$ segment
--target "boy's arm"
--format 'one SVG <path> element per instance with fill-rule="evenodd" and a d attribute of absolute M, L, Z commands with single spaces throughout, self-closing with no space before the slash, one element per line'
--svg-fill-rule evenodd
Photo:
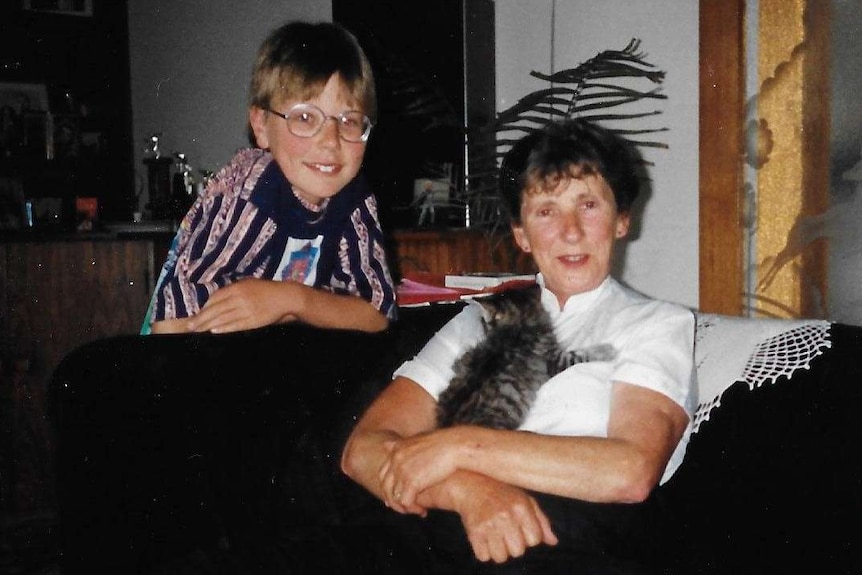
<path fill-rule="evenodd" d="M 285 323 L 297 320 L 322 328 L 349 329 L 371 332 L 382 331 L 388 327 L 388 319 L 371 304 L 358 296 L 335 294 L 296 282 L 248 278 L 222 288 L 213 293 L 200 312 L 188 319 L 187 331 L 221 333 L 252 329 L 276 323 Z"/>
<path fill-rule="evenodd" d="M 335 292 L 343 291 L 347 285 L 365 300 L 371 302 L 383 315 L 392 319 L 396 314 L 395 310 L 397 305 L 396 288 L 388 267 L 386 241 L 378 216 L 376 197 L 371 193 L 354 210 L 339 242 L 339 251 L 336 259 L 338 263 L 329 282 Z"/>
<path fill-rule="evenodd" d="M 188 326 L 189 318 L 172 318 L 153 322 L 151 325 L 151 334 L 164 334 L 187 333 L 191 331 Z"/>
<path fill-rule="evenodd" d="M 199 195 L 181 222 L 156 285 L 147 317 L 153 333 L 189 331 L 171 320 L 193 316 L 198 313 L 210 295 L 238 277 L 260 275 L 257 271 L 265 264 L 267 253 L 261 253 L 261 249 L 275 233 L 275 223 L 250 202 L 243 189 L 254 186 L 271 161 L 269 155 L 260 150 L 245 150 L 238 153 L 210 182 L 203 194 Z M 254 242 L 238 240 L 255 238 Z M 223 222 L 235 222 L 226 226 Z"/>

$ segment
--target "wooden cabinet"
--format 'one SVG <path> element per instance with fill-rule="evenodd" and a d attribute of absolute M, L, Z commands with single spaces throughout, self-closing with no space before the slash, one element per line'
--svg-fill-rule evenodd
<path fill-rule="evenodd" d="M 65 354 L 83 343 L 111 335 L 137 333 L 142 322 L 153 286 L 155 266 L 153 239 L 141 238 L 92 237 L 88 238 L 38 239 L 17 239 L 0 244 L 0 335 L 0 352 L 7 366 L 17 360 L 26 362 L 28 373 L 37 381 L 45 382 Z"/>
<path fill-rule="evenodd" d="M 23 234 L 0 242 L 0 355 L 6 369 L 17 360 L 26 361 L 28 374 L 44 383 L 65 354 L 86 342 L 113 335 L 138 333 L 152 292 L 155 276 L 163 263 L 170 234 L 127 237 L 104 234 L 50 236 L 29 236 Z M 488 272 L 533 272 L 532 261 L 515 249 L 510 238 L 471 229 L 429 230 L 396 230 L 392 235 L 397 263 L 402 274 L 415 271 L 437 273 Z"/>
<path fill-rule="evenodd" d="M 535 271 L 531 258 L 519 251 L 509 236 L 497 235 L 474 229 L 448 229 L 444 230 L 399 230 L 392 233 L 396 251 L 397 263 L 401 275 L 417 272 L 428 272 L 436 274 L 474 272 L 506 272 L 531 273 Z"/>

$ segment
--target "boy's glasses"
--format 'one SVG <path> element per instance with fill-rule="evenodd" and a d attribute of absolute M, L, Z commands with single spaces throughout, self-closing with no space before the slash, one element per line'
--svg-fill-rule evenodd
<path fill-rule="evenodd" d="M 325 114 L 321 109 L 311 104 L 302 103 L 294 106 L 286 113 L 281 113 L 268 108 L 263 109 L 282 118 L 287 122 L 288 130 L 295 136 L 306 138 L 314 136 L 319 133 L 327 119 L 331 118 L 335 120 L 340 137 L 345 141 L 355 143 L 368 141 L 372 126 L 371 120 L 365 115 L 358 111 L 347 111 L 334 116 Z"/>

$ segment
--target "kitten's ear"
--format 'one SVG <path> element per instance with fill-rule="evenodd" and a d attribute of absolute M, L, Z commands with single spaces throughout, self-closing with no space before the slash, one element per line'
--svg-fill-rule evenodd
<path fill-rule="evenodd" d="M 487 323 L 493 319 L 496 311 L 496 307 L 493 301 L 487 296 L 469 300 L 469 303 L 478 307 L 482 318 L 483 322 Z"/>

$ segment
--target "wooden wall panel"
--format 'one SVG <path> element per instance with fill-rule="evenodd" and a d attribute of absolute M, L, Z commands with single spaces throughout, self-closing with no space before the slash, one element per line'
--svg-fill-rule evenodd
<path fill-rule="evenodd" d="M 744 126 L 744 16 L 745 0 L 700 0 L 700 88 L 699 156 L 700 160 L 699 248 L 700 260 L 699 285 L 699 307 L 700 311 L 743 316 L 744 275 L 743 182 Z"/>

